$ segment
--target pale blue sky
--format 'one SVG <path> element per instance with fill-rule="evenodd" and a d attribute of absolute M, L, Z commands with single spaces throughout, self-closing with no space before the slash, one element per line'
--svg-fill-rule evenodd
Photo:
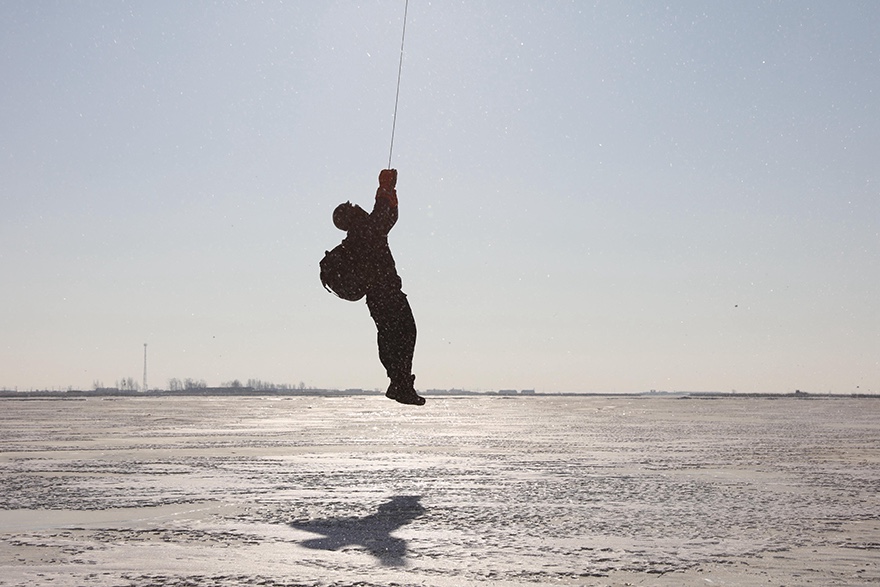
<path fill-rule="evenodd" d="M 880 36 L 880 2 L 543 2 L 410 0 L 393 165 L 399 169 L 400 220 L 389 239 L 420 329 L 415 364 L 418 388 L 535 388 L 540 391 L 731 390 L 773 392 L 880 392 Z M 201 379 L 212 385 L 238 378 L 327 387 L 385 388 L 366 305 L 336 300 L 319 285 L 317 262 L 343 236 L 330 222 L 330 211 L 343 200 L 370 206 L 379 170 L 387 165 L 404 0 L 349 2 L 25 2 L 0 3 L 0 274 L 0 388 L 81 388 L 142 375 L 143 343 L 149 343 L 149 387 L 165 387 L 171 377 Z"/>

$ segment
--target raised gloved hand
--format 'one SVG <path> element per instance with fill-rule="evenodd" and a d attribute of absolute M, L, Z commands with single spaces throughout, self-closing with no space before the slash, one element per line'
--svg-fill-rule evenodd
<path fill-rule="evenodd" d="M 387 189 L 395 189 L 396 185 L 397 177 L 397 169 L 383 169 L 379 175 L 379 182 L 380 188 Z"/>

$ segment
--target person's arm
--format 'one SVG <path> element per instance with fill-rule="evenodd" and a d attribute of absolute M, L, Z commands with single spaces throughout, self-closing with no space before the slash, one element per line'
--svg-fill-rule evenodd
<path fill-rule="evenodd" d="M 385 169 L 380 172 L 379 177 L 379 187 L 376 193 L 375 202 L 371 216 L 376 224 L 378 230 L 385 234 L 389 232 L 396 222 L 398 218 L 398 202 L 396 190 L 397 173 L 397 169 Z"/>

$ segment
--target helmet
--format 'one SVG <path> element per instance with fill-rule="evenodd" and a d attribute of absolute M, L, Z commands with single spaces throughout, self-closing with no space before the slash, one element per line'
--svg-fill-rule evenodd
<path fill-rule="evenodd" d="M 341 230 L 346 231 L 350 230 L 361 216 L 369 216 L 366 212 L 358 206 L 354 205 L 349 202 L 346 202 L 339 205 L 334 209 L 333 216 L 333 222 L 336 227 Z"/>

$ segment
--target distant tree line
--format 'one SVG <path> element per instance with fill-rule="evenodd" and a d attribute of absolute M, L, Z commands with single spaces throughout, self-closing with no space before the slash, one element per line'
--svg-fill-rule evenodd
<path fill-rule="evenodd" d="M 239 379 L 221 383 L 221 387 L 231 388 L 235 389 L 242 388 L 250 388 L 259 391 L 281 391 L 304 390 L 306 385 L 301 381 L 298 385 L 286 384 L 278 384 L 257 379 L 251 378 L 243 385 Z"/>
<path fill-rule="evenodd" d="M 116 386 L 110 387 L 105 386 L 103 382 L 99 380 L 93 381 L 92 387 L 95 391 L 108 390 L 133 391 L 140 391 L 141 387 L 137 380 L 131 377 L 118 379 L 115 383 Z"/>
<path fill-rule="evenodd" d="M 190 378 L 186 378 L 182 380 L 175 378 L 170 378 L 168 381 L 168 391 L 187 391 L 207 388 L 207 382 L 204 380 L 197 380 Z"/>
<path fill-rule="evenodd" d="M 221 383 L 219 388 L 238 389 L 250 389 L 258 391 L 302 391 L 307 389 L 304 383 L 300 381 L 297 385 L 291 384 L 279 384 L 252 378 L 243 383 L 238 379 Z M 181 378 L 169 378 L 167 384 L 167 390 L 173 392 L 201 390 L 209 389 L 205 379 Z M 132 377 L 118 379 L 113 386 L 105 386 L 101 380 L 93 380 L 92 389 L 96 391 L 110 391 L 114 390 L 125 391 L 141 391 L 140 383 Z"/>

